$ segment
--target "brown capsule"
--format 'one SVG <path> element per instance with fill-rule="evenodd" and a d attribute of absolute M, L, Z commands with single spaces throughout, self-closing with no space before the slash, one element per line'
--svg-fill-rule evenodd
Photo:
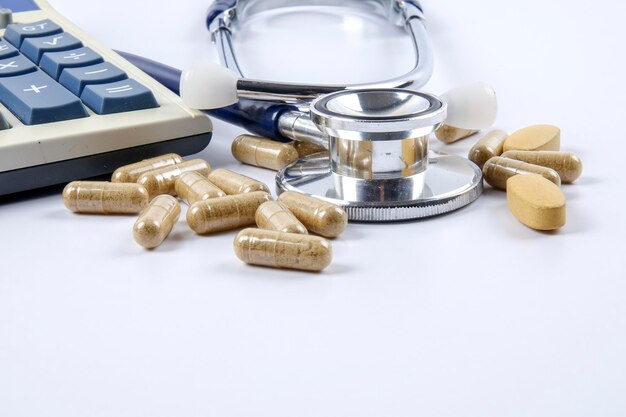
<path fill-rule="evenodd" d="M 341 207 L 317 198 L 293 191 L 286 191 L 279 196 L 278 201 L 288 208 L 305 227 L 310 231 L 325 237 L 334 238 L 341 234 L 347 226 L 348 220 L 347 214 Z"/>
<path fill-rule="evenodd" d="M 435 132 L 435 136 L 441 141 L 447 144 L 453 143 L 459 140 L 463 139 L 472 135 L 478 132 L 478 130 L 471 130 L 458 128 L 444 124 L 442 124 Z"/>
<path fill-rule="evenodd" d="M 486 161 L 493 157 L 500 156 L 503 151 L 503 145 L 508 136 L 507 133 L 501 130 L 495 130 L 490 132 L 489 132 L 482 138 L 471 148 L 468 154 L 468 159 L 473 162 L 482 169 L 482 168 Z"/>
<path fill-rule="evenodd" d="M 242 163 L 274 170 L 278 171 L 290 163 L 298 159 L 298 153 L 293 147 L 286 143 L 283 143 L 268 139 L 249 135 L 239 135 L 233 142 L 231 148 L 232 153 L 235 158 Z"/>
<path fill-rule="evenodd" d="M 93 181 L 75 181 L 66 185 L 63 191 L 63 202 L 68 209 L 76 213 L 105 214 L 138 214 L 149 202 L 149 196 L 147 190 L 141 185 L 134 183 L 116 183 Z"/>
<path fill-rule="evenodd" d="M 511 178 L 507 181 L 507 203 L 510 211 L 518 220 L 527 226 L 537 230 L 555 230 L 565 225 L 566 221 L 566 202 L 563 192 L 554 184 L 541 176 L 534 174 L 516 176 Z"/>
<path fill-rule="evenodd" d="M 255 216 L 256 223 L 259 228 L 264 229 L 290 233 L 308 234 L 307 230 L 303 224 L 286 208 L 281 204 L 275 201 L 269 201 L 262 204 L 257 210 Z"/>
<path fill-rule="evenodd" d="M 233 247 L 238 258 L 248 264 L 266 266 L 276 268 L 285 268 L 318 272 L 327 267 L 332 262 L 332 247 L 329 241 L 320 237 L 308 235 L 286 233 L 274 231 L 248 228 L 241 231 L 234 240 Z"/>
<path fill-rule="evenodd" d="M 504 151 L 515 150 L 545 150 L 556 151 L 560 150 L 560 130 L 557 126 L 549 125 L 532 125 L 519 130 L 511 134 L 506 140 L 504 144 Z"/>
<path fill-rule="evenodd" d="M 144 160 L 139 162 L 123 166 L 113 172 L 111 182 L 136 182 L 141 175 L 146 172 L 167 166 L 175 165 L 183 162 L 182 157 L 175 153 L 171 153 Z"/>
<path fill-rule="evenodd" d="M 194 171 L 181 174 L 176 180 L 175 185 L 176 194 L 189 205 L 191 205 L 197 201 L 226 196 L 226 193 L 213 184 L 204 176 Z"/>
<path fill-rule="evenodd" d="M 579 157 L 572 153 L 557 151 L 507 151 L 501 156 L 553 169 L 558 173 L 561 179 L 562 183 L 571 183 L 577 180 L 582 173 L 583 167 L 582 162 Z"/>
<path fill-rule="evenodd" d="M 213 171 L 208 175 L 208 180 L 230 195 L 241 194 L 258 191 L 262 191 L 268 193 L 270 192 L 269 188 L 263 183 L 252 178 L 234 172 L 226 169 L 221 168 Z"/>
<path fill-rule="evenodd" d="M 148 206 L 144 209 L 135 223 L 133 229 L 134 240 L 140 245 L 146 248 L 151 249 L 160 245 L 170 233 L 173 227 L 179 218 L 181 210 L 180 205 L 175 197 L 168 195 L 159 195 L 152 200 Z"/>
<path fill-rule="evenodd" d="M 508 179 L 516 175 L 523 174 L 536 174 L 540 175 L 554 183 L 555 185 L 560 186 L 561 182 L 559 175 L 555 170 L 548 168 L 520 161 L 502 157 L 495 157 L 488 160 L 483 167 L 483 174 L 485 181 L 495 188 L 506 190 Z"/>
<path fill-rule="evenodd" d="M 299 158 L 316 153 L 323 152 L 327 151 L 327 149 L 321 146 L 306 142 L 298 141 L 289 142 L 292 147 L 293 146 L 298 153 Z"/>
<path fill-rule="evenodd" d="M 255 224 L 255 214 L 259 206 L 265 202 L 271 200 L 271 196 L 267 193 L 263 192 L 253 192 L 244 194 L 235 195 L 206 200 L 199 201 L 195 203 L 188 209 L 186 217 L 188 224 L 192 230 L 199 234 L 205 234 L 235 229 L 241 227 L 249 226 Z"/>
<path fill-rule="evenodd" d="M 186 161 L 180 164 L 164 167 L 144 173 L 139 178 L 137 182 L 146 188 L 152 198 L 161 194 L 165 194 L 176 195 L 175 182 L 179 176 L 186 172 L 194 171 L 206 177 L 210 171 L 210 167 L 208 163 L 201 159 L 195 159 Z"/>

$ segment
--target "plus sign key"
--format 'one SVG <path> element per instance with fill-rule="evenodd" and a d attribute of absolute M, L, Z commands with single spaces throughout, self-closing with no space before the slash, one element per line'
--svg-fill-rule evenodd
<path fill-rule="evenodd" d="M 56 80 L 58 80 L 64 68 L 72 68 L 98 64 L 104 61 L 102 57 L 96 53 L 92 49 L 85 47 L 59 52 L 49 52 L 44 54 L 40 62 L 40 68 Z"/>
<path fill-rule="evenodd" d="M 88 113 L 78 98 L 41 71 L 37 71 L 27 74 L 5 78 L 0 78 L 0 101 L 18 118 L 26 125 L 32 125 L 86 117 Z"/>
<path fill-rule="evenodd" d="M 16 47 L 19 48 L 25 38 L 47 36 L 56 34 L 62 32 L 62 28 L 49 19 L 46 19 L 41 21 L 22 24 L 12 24 L 7 27 L 3 38 Z"/>

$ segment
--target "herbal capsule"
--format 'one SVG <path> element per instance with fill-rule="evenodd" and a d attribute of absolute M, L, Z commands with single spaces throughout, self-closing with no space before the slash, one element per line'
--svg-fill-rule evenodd
<path fill-rule="evenodd" d="M 160 245 L 170 233 L 174 225 L 178 221 L 181 210 L 180 205 L 175 197 L 168 195 L 159 195 L 153 199 L 149 205 L 144 209 L 134 225 L 133 230 L 134 239 L 140 245 L 146 248 L 151 249 Z"/>
<path fill-rule="evenodd" d="M 503 143 L 508 137 L 507 133 L 500 130 L 495 130 L 488 133 L 475 144 L 470 150 L 468 154 L 468 159 L 475 163 L 477 165 L 482 168 L 486 161 L 493 157 L 500 156 L 503 151 Z"/>
<path fill-rule="evenodd" d="M 221 168 L 213 171 L 207 176 L 209 180 L 229 195 L 240 194 L 258 191 L 262 191 L 268 193 L 270 192 L 269 188 L 263 183 L 251 178 L 226 169 Z"/>
<path fill-rule="evenodd" d="M 558 173 L 563 183 L 571 183 L 577 180 L 582 173 L 583 166 L 581 160 L 573 153 L 557 151 L 507 151 L 501 156 L 553 169 Z"/>
<path fill-rule="evenodd" d="M 141 185 L 134 183 L 116 183 L 92 181 L 75 181 L 68 184 L 63 191 L 63 202 L 68 209 L 76 213 L 107 214 L 135 214 L 140 212 L 149 202 L 149 196 L 147 190 Z"/>
<path fill-rule="evenodd" d="M 515 150 L 534 150 L 532 151 L 545 150 L 556 151 L 560 150 L 560 128 L 550 125 L 534 125 L 519 130 L 510 135 L 506 140 L 504 144 L 504 151 Z"/>
<path fill-rule="evenodd" d="M 303 225 L 310 231 L 323 236 L 331 238 L 336 237 L 344 231 L 347 225 L 348 219 L 346 212 L 341 207 L 317 198 L 296 192 L 292 191 L 286 191 L 279 196 L 278 201 L 288 208 Z"/>
<path fill-rule="evenodd" d="M 177 179 L 175 183 L 175 190 L 177 195 L 181 198 L 189 205 L 191 205 L 197 201 L 226 196 L 226 193 L 213 184 L 204 176 L 196 172 L 192 171 L 181 174 Z"/>
<path fill-rule="evenodd" d="M 566 205 L 565 198 L 560 188 L 540 175 L 532 174 L 528 175 L 522 175 L 510 178 L 507 183 L 507 202 L 510 212 L 521 222 L 531 228 L 538 230 L 555 230 L 566 224 Z"/>
<path fill-rule="evenodd" d="M 470 136 L 478 132 L 478 130 L 471 130 L 458 128 L 444 124 L 435 131 L 435 136 L 441 141 L 447 144 L 449 144 Z"/>
<path fill-rule="evenodd" d="M 307 230 L 303 224 L 287 209 L 280 203 L 273 201 L 269 201 L 264 203 L 257 209 L 255 217 L 256 223 L 259 228 L 289 233 L 308 234 Z"/>
<path fill-rule="evenodd" d="M 321 146 L 313 144 L 308 142 L 298 141 L 294 141 L 289 144 L 294 147 L 298 154 L 299 158 L 309 155 L 321 152 L 327 151 L 327 149 Z"/>
<path fill-rule="evenodd" d="M 495 157 L 488 160 L 483 167 L 483 174 L 485 181 L 495 188 L 506 190 L 508 179 L 519 174 L 537 174 L 544 177 L 558 186 L 562 184 L 557 172 L 552 169 L 524 162 L 502 157 Z"/>
<path fill-rule="evenodd" d="M 175 165 L 183 162 L 182 157 L 175 153 L 171 153 L 144 160 L 139 162 L 123 166 L 114 171 L 111 181 L 114 182 L 136 182 L 142 174 L 149 171 L 167 166 Z"/>
<path fill-rule="evenodd" d="M 265 202 L 271 200 L 271 196 L 267 193 L 263 192 L 253 192 L 244 194 L 221 197 L 213 199 L 199 201 L 195 203 L 188 209 L 186 217 L 188 224 L 192 230 L 199 234 L 204 234 L 230 230 L 255 224 L 255 214 L 259 206 Z"/>
<path fill-rule="evenodd" d="M 194 171 L 204 176 L 208 174 L 210 170 L 209 164 L 205 161 L 201 159 L 194 159 L 176 165 L 163 167 L 152 171 L 147 172 L 141 175 L 137 181 L 147 189 L 151 197 L 162 194 L 176 195 L 175 182 L 179 176 L 186 172 Z"/>
<path fill-rule="evenodd" d="M 249 135 L 239 135 L 233 142 L 231 148 L 232 153 L 235 158 L 242 163 L 274 170 L 279 170 L 290 163 L 298 159 L 298 153 L 293 147 L 286 143 L 283 143 L 268 139 Z"/>
<path fill-rule="evenodd" d="M 315 236 L 248 228 L 241 231 L 234 240 L 233 247 L 238 258 L 248 264 L 267 266 L 277 268 L 285 268 L 319 272 L 327 267 L 332 261 L 332 248 L 330 242 L 325 239 Z"/>

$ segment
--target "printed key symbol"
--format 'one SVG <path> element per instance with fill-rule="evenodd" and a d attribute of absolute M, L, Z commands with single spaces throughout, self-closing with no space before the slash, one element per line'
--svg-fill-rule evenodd
<path fill-rule="evenodd" d="M 31 92 L 31 91 L 38 94 L 39 93 L 40 93 L 42 89 L 47 88 L 47 85 L 39 86 L 34 85 L 30 85 L 31 88 L 27 89 L 23 89 L 24 92 Z"/>
<path fill-rule="evenodd" d="M 111 94 L 129 91 L 133 90 L 133 89 L 130 85 L 126 84 L 118 87 L 108 88 L 106 88 L 106 91 Z"/>
<path fill-rule="evenodd" d="M 6 64 L 0 64 L 0 70 L 3 70 L 7 68 L 19 68 L 15 61 L 12 61 Z"/>
<path fill-rule="evenodd" d="M 63 57 L 65 59 L 72 59 L 77 60 L 81 58 L 81 57 L 86 55 L 86 53 L 82 53 L 78 54 L 76 53 L 72 53 L 68 55 Z"/>
<path fill-rule="evenodd" d="M 52 41 L 48 41 L 42 42 L 45 44 L 54 46 L 57 45 L 58 41 L 64 37 L 62 36 L 55 36 Z"/>

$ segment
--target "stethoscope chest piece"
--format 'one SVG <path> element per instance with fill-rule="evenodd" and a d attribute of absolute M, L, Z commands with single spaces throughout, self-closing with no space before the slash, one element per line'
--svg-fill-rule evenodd
<path fill-rule="evenodd" d="M 311 118 L 318 128 L 328 136 L 328 151 L 304 157 L 285 167 L 277 174 L 276 181 L 279 192 L 291 190 L 322 198 L 344 207 L 351 221 L 382 222 L 416 219 L 438 215 L 458 209 L 474 201 L 482 193 L 482 175 L 480 169 L 467 159 L 452 155 L 436 154 L 428 150 L 430 136 L 446 117 L 446 104 L 433 95 L 401 89 L 367 89 L 363 90 L 346 90 L 322 96 L 311 103 Z"/>

